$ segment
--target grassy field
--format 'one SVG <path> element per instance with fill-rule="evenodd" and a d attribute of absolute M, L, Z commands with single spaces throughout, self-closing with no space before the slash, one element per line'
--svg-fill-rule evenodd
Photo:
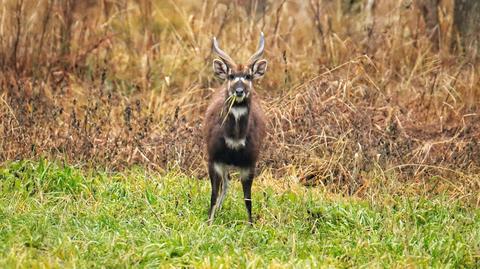
<path fill-rule="evenodd" d="M 235 182 L 223 208 L 212 226 L 205 225 L 209 191 L 209 181 L 193 179 L 172 172 L 165 175 L 150 174 L 141 169 L 131 169 L 122 173 L 108 173 L 83 171 L 74 167 L 40 160 L 36 162 L 26 161 L 9 163 L 0 169 L 0 267 L 48 268 L 63 267 L 150 267 L 191 266 L 208 268 L 235 267 L 347 267 L 354 266 L 377 267 L 475 267 L 480 265 L 480 210 L 462 204 L 447 197 L 395 196 L 386 195 L 372 199 L 362 200 L 333 195 L 319 188 L 308 188 L 290 180 L 274 181 L 262 176 L 254 185 L 254 209 L 256 220 L 253 227 L 245 222 L 246 216 L 239 182 Z"/>
<path fill-rule="evenodd" d="M 1 0 L 0 5 L 0 268 L 99 267 L 327 267 L 480 267 L 480 52 L 465 47 L 454 24 L 454 0 L 439 0 L 437 23 L 432 30 L 418 1 L 322 0 L 200 0 Z M 265 33 L 268 72 L 254 87 L 267 118 L 267 138 L 257 167 L 260 174 L 253 187 L 255 226 L 248 226 L 240 184 L 236 181 L 212 226 L 205 225 L 210 189 L 206 176 L 205 146 L 202 135 L 203 116 L 213 93 L 222 84 L 212 76 L 212 37 L 239 63 L 249 58 L 257 44 L 260 32 Z"/>

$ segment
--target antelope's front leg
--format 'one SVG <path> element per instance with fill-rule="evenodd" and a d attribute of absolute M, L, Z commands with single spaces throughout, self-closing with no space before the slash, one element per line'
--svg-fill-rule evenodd
<path fill-rule="evenodd" d="M 208 224 L 211 225 L 213 221 L 214 216 L 217 205 L 216 204 L 218 199 L 217 198 L 221 180 L 220 176 L 217 174 L 214 168 L 214 164 L 209 162 L 208 169 L 211 185 L 211 197 L 210 206 L 208 214 Z"/>
<path fill-rule="evenodd" d="M 230 176 L 227 171 L 223 171 L 223 174 L 221 175 L 220 194 L 218 198 L 217 208 L 220 209 L 221 209 L 226 195 L 227 194 L 230 178 Z"/>
<path fill-rule="evenodd" d="M 254 168 L 242 168 L 240 171 L 240 177 L 241 179 L 244 196 L 245 203 L 248 215 L 249 223 L 253 225 L 252 212 L 251 213 L 252 209 L 251 190 L 254 176 Z"/>

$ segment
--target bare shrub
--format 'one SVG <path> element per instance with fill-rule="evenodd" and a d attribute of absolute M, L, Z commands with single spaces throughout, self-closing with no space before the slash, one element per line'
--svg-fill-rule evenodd
<path fill-rule="evenodd" d="M 457 178 L 453 187 L 471 193 L 479 187 L 479 87 L 480 83 L 479 64 L 450 51 L 453 7 L 446 0 L 438 19 L 440 50 L 433 50 L 427 29 L 422 29 L 414 6 L 392 1 L 376 2 L 375 6 L 357 4 L 354 12 L 346 12 L 339 1 L 311 1 L 303 4 L 289 1 L 259 1 L 263 6 L 253 15 L 252 6 L 241 8 L 247 1 L 224 2 L 160 1 L 105 1 L 7 0 L 0 3 L 0 12 L 5 11 L 0 22 L 0 134 L 0 161 L 47 156 L 83 165 L 122 169 L 136 164 L 158 170 L 176 168 L 199 177 L 205 177 L 204 152 L 202 146 L 201 123 L 206 104 L 214 84 L 210 69 L 211 36 L 219 35 L 233 54 L 240 58 L 253 49 L 244 47 L 245 40 L 253 40 L 262 29 L 269 44 L 266 56 L 271 64 L 268 75 L 257 90 L 262 97 L 269 120 L 269 140 L 260 167 L 277 178 L 292 176 L 307 185 L 321 185 L 347 193 L 362 193 L 375 178 L 395 179 L 401 182 L 427 181 L 432 178 Z"/>

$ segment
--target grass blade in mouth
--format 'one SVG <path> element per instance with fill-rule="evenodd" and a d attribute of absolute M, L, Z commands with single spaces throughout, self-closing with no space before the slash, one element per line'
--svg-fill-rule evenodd
<path fill-rule="evenodd" d="M 230 113 L 231 109 L 232 108 L 234 103 L 235 103 L 236 97 L 235 95 L 230 95 L 225 101 L 226 105 L 229 101 L 228 109 L 227 112 L 224 117 L 221 124 L 223 126 L 227 118 L 229 113 Z M 223 116 L 223 113 L 224 109 L 222 109 L 221 112 L 221 116 Z"/>

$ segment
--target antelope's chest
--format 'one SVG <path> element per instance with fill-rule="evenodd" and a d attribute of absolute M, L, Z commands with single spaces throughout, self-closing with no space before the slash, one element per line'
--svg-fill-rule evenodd
<path fill-rule="evenodd" d="M 243 106 L 233 107 L 227 116 L 227 120 L 224 127 L 224 136 L 226 139 L 227 145 L 234 145 L 235 148 L 244 144 L 241 140 L 245 140 L 247 134 L 248 128 L 248 116 L 249 112 L 247 107 Z M 235 140 L 237 142 L 232 142 Z M 238 144 L 235 143 L 238 142 Z"/>
<path fill-rule="evenodd" d="M 227 138 L 223 144 L 222 149 L 218 151 L 214 159 L 220 160 L 224 163 L 228 165 L 239 167 L 244 167 L 248 166 L 252 163 L 253 159 L 251 144 L 250 145 L 246 137 L 243 141 L 228 142 Z"/>
<path fill-rule="evenodd" d="M 228 118 L 224 126 L 224 133 L 223 137 L 219 138 L 221 146 L 217 152 L 215 157 L 228 165 L 231 165 L 241 167 L 250 165 L 253 159 L 251 154 L 252 152 L 251 143 L 249 143 L 248 126 L 248 116 L 249 112 L 247 106 L 236 106 L 231 109 L 229 113 Z"/>

